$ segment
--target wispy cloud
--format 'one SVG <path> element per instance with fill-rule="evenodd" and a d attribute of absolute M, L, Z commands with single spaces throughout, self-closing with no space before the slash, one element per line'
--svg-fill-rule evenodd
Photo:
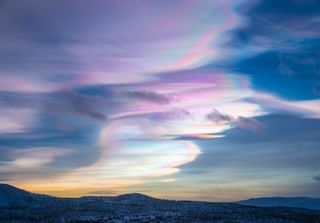
<path fill-rule="evenodd" d="M 37 148 L 29 148 L 21 150 L 14 150 L 7 153 L 4 157 L 6 157 L 6 161 L 2 161 L 0 164 L 0 171 L 1 175 L 7 176 L 5 181 L 10 182 L 31 181 L 35 179 L 41 179 L 39 180 L 47 179 L 53 176 L 63 174 L 64 170 L 62 168 L 62 172 L 58 170 L 60 168 L 50 168 L 54 161 L 61 157 L 68 156 L 74 152 L 69 149 L 60 148 L 52 147 L 39 147 Z"/>
<path fill-rule="evenodd" d="M 125 92 L 121 92 L 120 95 L 125 97 L 129 99 L 138 100 L 149 101 L 147 102 L 162 104 L 167 104 L 171 102 L 172 101 L 170 97 L 164 94 L 162 94 L 150 91 L 123 91 Z"/>
<path fill-rule="evenodd" d="M 13 165 L 17 168 L 40 168 L 53 162 L 53 160 L 57 157 L 65 155 L 69 153 L 70 153 L 70 151 L 57 148 L 32 148 L 30 149 L 16 151 L 10 154 L 11 155 L 9 156 L 13 158 L 13 162 L 9 162 L 9 165 Z"/>
<path fill-rule="evenodd" d="M 320 117 L 320 113 L 318 109 L 320 102 L 320 100 L 316 99 L 312 100 L 304 100 L 292 101 L 283 99 L 278 97 L 271 94 L 261 93 L 259 93 L 254 96 L 246 99 L 247 101 L 261 105 L 267 112 L 274 113 L 285 113 L 301 115 L 307 117 Z"/>
<path fill-rule="evenodd" d="M 4 107 L 0 105 L 0 120 L 1 124 L 0 129 L 0 134 L 6 133 L 25 132 L 29 131 L 35 124 L 37 115 L 37 110 L 31 109 L 16 108 Z"/>

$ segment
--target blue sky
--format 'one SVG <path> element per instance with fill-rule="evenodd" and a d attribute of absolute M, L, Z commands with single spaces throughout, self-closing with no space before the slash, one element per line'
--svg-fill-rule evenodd
<path fill-rule="evenodd" d="M 0 4 L 0 181 L 18 186 L 36 192 L 62 196 L 105 195 L 138 192 L 164 198 L 214 200 L 234 200 L 258 196 L 320 196 L 320 166 L 317 161 L 320 157 L 320 38 L 320 5 L 318 0 L 233 0 L 219 1 L 175 0 L 91 1 L 47 1 L 33 0 L 26 2 L 4 0 Z"/>

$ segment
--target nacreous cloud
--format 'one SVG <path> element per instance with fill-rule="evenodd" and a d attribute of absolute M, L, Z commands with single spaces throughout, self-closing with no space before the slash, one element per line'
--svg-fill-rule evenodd
<path fill-rule="evenodd" d="M 241 63 L 243 58 L 268 52 L 268 44 L 284 43 L 288 38 L 277 40 L 277 35 L 256 36 L 252 30 L 247 32 L 253 40 L 247 44 L 240 38 L 242 30 L 251 25 L 258 29 L 244 12 L 248 7 L 259 6 L 259 1 L 231 0 L 216 1 L 212 0 L 132 0 L 84 1 L 80 0 L 60 1 L 31 0 L 27 1 L 1 1 L 0 30 L 0 164 L 1 180 L 37 192 L 74 196 L 87 194 L 93 191 L 116 191 L 120 188 L 128 192 L 135 184 L 142 187 L 156 183 L 168 185 L 178 183 L 184 167 L 207 155 L 208 162 L 214 160 L 202 144 L 227 139 L 228 130 L 233 129 L 260 135 L 265 126 L 260 123 L 260 118 L 274 113 L 289 114 L 305 118 L 320 118 L 319 99 L 291 98 L 276 94 L 270 89 L 266 90 L 260 86 L 269 77 L 269 72 L 260 80 L 261 72 L 251 68 L 261 67 L 266 71 L 268 60 Z M 301 38 L 308 33 L 314 38 L 316 33 L 310 30 L 302 33 L 300 28 L 295 34 Z M 285 24 L 281 23 L 277 30 L 282 30 Z M 307 24 L 314 25 L 314 20 L 308 20 Z M 236 48 L 244 42 L 245 48 Z M 257 43 L 265 43 L 257 47 Z"/>
<path fill-rule="evenodd" d="M 1 3 L 2 10 L 0 27 L 1 37 L 0 69 L 2 78 L 0 85 L 1 90 L 13 91 L 51 92 L 58 89 L 79 85 L 127 83 L 139 82 L 156 78 L 152 73 L 166 72 L 192 68 L 201 66 L 209 61 L 221 59 L 225 52 L 220 49 L 220 45 L 228 40 L 226 32 L 241 24 L 241 20 L 233 10 L 241 1 L 223 1 L 219 2 L 190 0 L 184 1 L 128 1 L 124 4 L 114 0 L 89 2 L 72 0 L 67 3 L 63 1 L 45 2 L 38 0 L 33 0 L 27 3 L 7 1 Z"/>

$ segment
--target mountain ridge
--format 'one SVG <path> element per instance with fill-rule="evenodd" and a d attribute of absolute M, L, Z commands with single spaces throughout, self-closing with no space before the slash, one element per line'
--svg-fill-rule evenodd
<path fill-rule="evenodd" d="M 210 201 L 186 200 L 177 200 L 183 202 L 195 202 L 218 203 L 235 203 L 243 205 L 255 206 L 260 207 L 275 207 L 279 206 L 284 207 L 291 207 L 312 209 L 316 210 L 320 210 L 320 198 L 315 198 L 304 196 L 290 196 L 286 197 L 280 196 L 276 196 L 272 197 L 258 197 L 250 198 L 243 200 L 230 202 Z M 24 192 L 24 195 L 33 198 L 39 198 L 41 197 L 57 199 L 102 199 L 111 201 L 114 200 L 120 201 L 133 200 L 143 202 L 149 200 L 167 200 L 172 201 L 169 199 L 157 198 L 152 196 L 141 193 L 136 192 L 117 195 L 111 196 L 83 196 L 76 198 L 65 198 L 43 194 L 39 194 L 30 192 L 20 188 L 7 184 L 0 183 L 0 198 L 4 191 L 8 192 L 9 190 L 11 196 L 18 193 L 20 197 Z M 299 202 L 308 201 L 316 204 L 315 208 L 310 205 L 299 205 Z M 0 207 L 1 205 L 1 198 L 0 200 Z"/>
<path fill-rule="evenodd" d="M 320 211 L 302 208 L 282 207 L 261 207 L 249 206 L 236 203 L 220 202 L 188 201 L 167 200 L 155 198 L 139 193 L 134 193 L 115 196 L 88 196 L 77 198 L 62 198 L 39 194 L 32 193 L 6 184 L 0 184 L 0 223 L 32 223 L 36 222 L 47 223 L 51 222 L 70 223 L 104 223 L 151 222 L 165 222 L 176 223 L 187 222 L 209 222 L 213 223 L 224 222 L 237 223 L 241 222 L 252 223 L 311 223 L 320 223 Z"/>

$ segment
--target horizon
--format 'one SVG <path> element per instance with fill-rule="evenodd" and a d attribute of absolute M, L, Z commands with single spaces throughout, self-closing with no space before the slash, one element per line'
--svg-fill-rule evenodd
<path fill-rule="evenodd" d="M 174 200 L 233 201 L 259 197 L 320 197 L 320 28 L 320 5 L 318 0 L 202 0 L 129 0 L 85 1 L 81 0 L 53 1 L 31 0 L 27 2 L 5 0 L 0 3 L 0 182 L 32 192 L 63 197 L 78 197 L 88 195 L 126 194 L 135 192 Z"/>
<path fill-rule="evenodd" d="M 155 197 L 150 195 L 146 193 L 134 192 L 129 192 L 131 193 L 120 194 L 100 195 L 86 195 L 74 197 L 66 197 L 62 196 L 62 197 L 52 195 L 44 194 L 38 194 L 39 195 L 45 195 L 60 198 L 72 198 L 79 199 L 77 198 L 96 197 L 116 197 L 130 195 L 140 195 L 151 198 L 155 199 L 166 200 L 185 201 L 207 202 L 220 203 L 226 202 L 231 203 L 235 203 L 241 201 L 251 200 L 260 199 L 275 199 L 279 198 L 284 199 L 295 199 L 299 198 L 314 199 L 320 199 L 320 197 L 316 197 L 296 196 L 285 196 L 259 197 L 249 197 L 245 199 L 241 200 L 226 201 L 210 200 L 187 200 L 181 199 L 183 200 L 178 200 L 160 197 Z M 33 194 L 37 194 L 29 191 L 22 189 L 24 188 L 19 188 L 9 184 L 6 184 L 0 183 L 0 187 L 2 185 L 12 187 L 15 189 L 21 190 L 27 192 L 29 192 Z"/>

